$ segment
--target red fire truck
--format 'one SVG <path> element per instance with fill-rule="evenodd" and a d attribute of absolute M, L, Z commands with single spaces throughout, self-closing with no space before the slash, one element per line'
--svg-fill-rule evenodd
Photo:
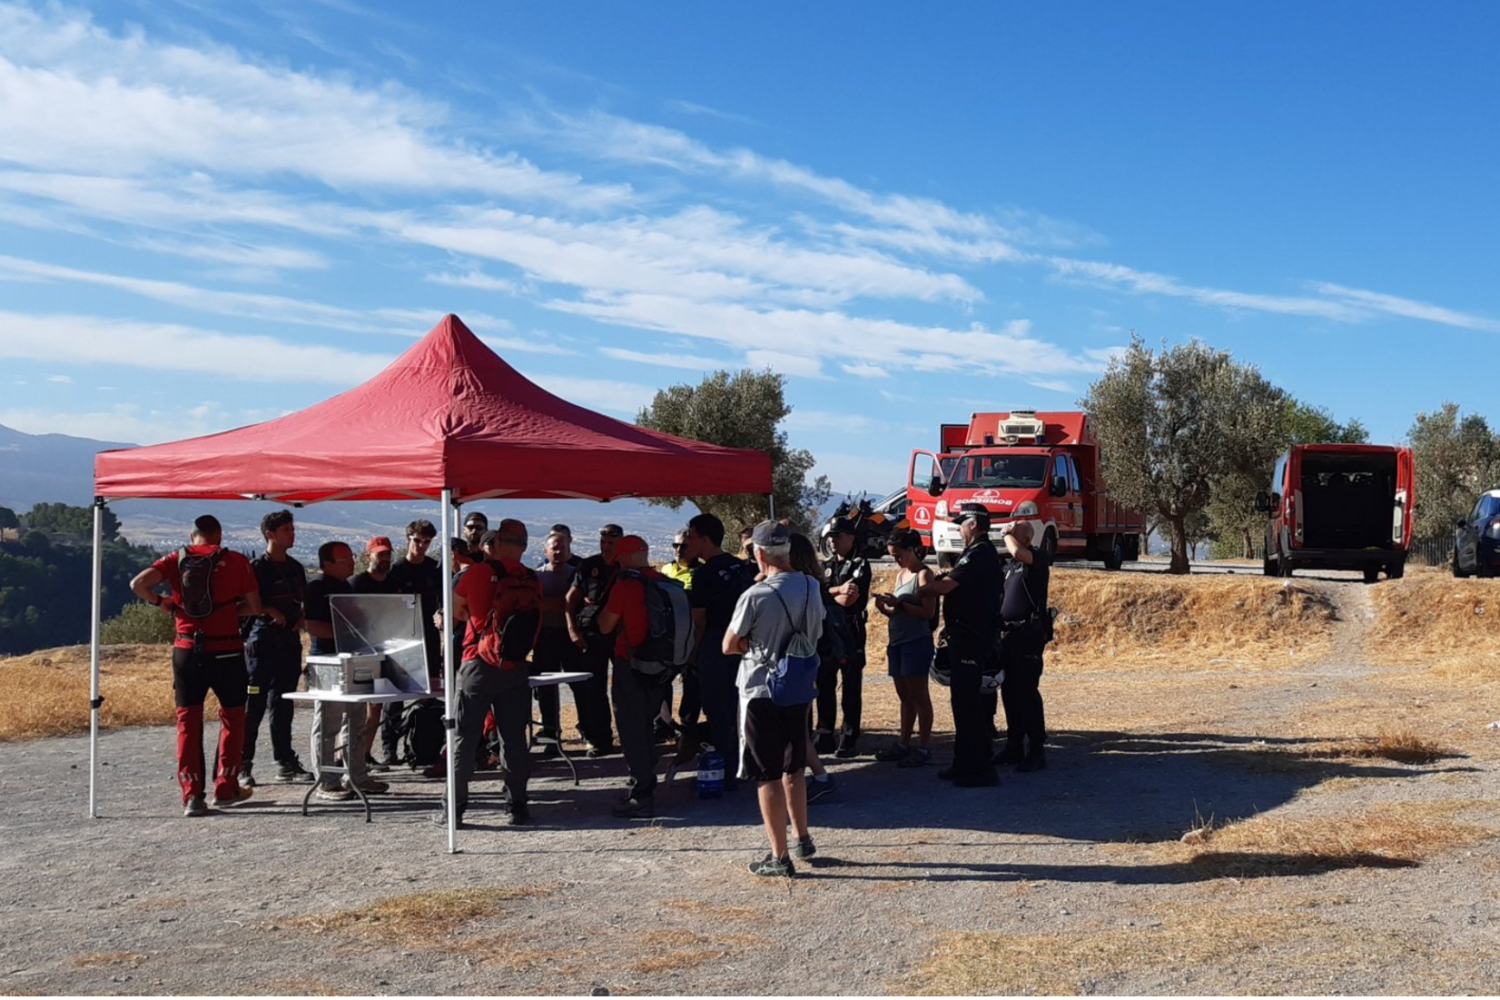
<path fill-rule="evenodd" d="M 1125 560 L 1137 560 L 1146 526 L 1144 515 L 1110 501 L 1101 482 L 1098 445 L 1083 413 L 1026 411 L 974 413 L 968 424 L 942 424 L 939 451 L 916 450 L 912 454 L 908 484 L 908 519 L 937 553 L 941 565 L 951 565 L 963 548 L 958 526 L 946 521 L 950 510 L 963 502 L 978 502 L 990 509 L 992 538 L 998 541 L 1000 528 L 1017 520 L 1031 521 L 1038 545 L 1058 557 L 1102 561 L 1107 569 L 1118 569 Z"/>

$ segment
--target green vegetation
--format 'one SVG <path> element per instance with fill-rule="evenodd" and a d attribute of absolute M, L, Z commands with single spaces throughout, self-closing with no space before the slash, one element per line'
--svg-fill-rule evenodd
<path fill-rule="evenodd" d="M 17 654 L 43 648 L 87 642 L 90 633 L 92 554 L 92 509 L 61 504 L 39 504 L 22 516 L 0 507 L 0 524 L 16 523 L 0 535 L 0 654 Z M 119 522 L 106 509 L 103 554 L 103 616 L 109 620 L 135 599 L 129 590 L 129 580 L 158 557 L 156 550 L 131 544 L 119 537 Z"/>
<path fill-rule="evenodd" d="M 1416 479 L 1413 533 L 1416 541 L 1453 540 L 1455 520 L 1469 513 L 1480 493 L 1500 486 L 1500 437 L 1490 429 L 1484 416 L 1477 414 L 1461 415 L 1457 404 L 1446 402 L 1437 411 L 1417 414 L 1408 435 L 1413 452 Z"/>
<path fill-rule="evenodd" d="M 173 617 L 150 605 L 139 601 L 133 601 L 124 605 L 118 615 L 103 622 L 101 626 L 101 643 L 106 644 L 129 644 L 170 643 L 174 637 L 174 622 Z"/>
<path fill-rule="evenodd" d="M 805 531 L 817 524 L 819 507 L 828 500 L 831 485 L 823 475 L 808 483 L 807 478 L 816 461 L 807 449 L 789 449 L 787 435 L 777 427 L 791 411 L 784 398 L 784 377 L 769 370 L 757 373 L 746 369 L 734 374 L 721 370 L 706 377 L 697 387 L 679 384 L 657 392 L 651 404 L 638 414 L 637 425 L 682 437 L 728 447 L 759 450 L 772 456 L 774 504 L 778 518 L 788 518 Z M 765 519 L 767 513 L 765 497 L 753 494 L 734 496 L 699 496 L 652 498 L 649 502 L 676 510 L 686 501 L 719 517 L 729 531 Z"/>

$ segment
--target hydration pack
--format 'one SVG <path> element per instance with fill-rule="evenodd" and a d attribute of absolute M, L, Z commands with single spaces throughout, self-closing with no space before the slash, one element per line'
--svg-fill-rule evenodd
<path fill-rule="evenodd" d="M 626 573 L 642 583 L 648 626 L 646 638 L 632 650 L 631 665 L 640 673 L 652 676 L 675 673 L 688 663 L 692 650 L 692 622 L 690 606 L 685 588 L 676 581 L 664 578 L 653 578 L 637 573 Z"/>
<path fill-rule="evenodd" d="M 188 547 L 179 551 L 177 564 L 179 573 L 181 598 L 178 605 L 184 614 L 193 618 L 205 618 L 211 615 L 216 608 L 212 593 L 212 578 L 225 550 L 219 548 L 208 554 L 193 554 Z"/>
<path fill-rule="evenodd" d="M 477 648 L 478 657 L 490 665 L 505 668 L 522 662 L 531 653 L 540 624 L 539 592 L 535 572 L 523 567 L 515 576 L 496 567 L 497 585 Z M 510 610 L 503 622 L 497 619 L 497 611 L 503 603 L 509 605 Z"/>

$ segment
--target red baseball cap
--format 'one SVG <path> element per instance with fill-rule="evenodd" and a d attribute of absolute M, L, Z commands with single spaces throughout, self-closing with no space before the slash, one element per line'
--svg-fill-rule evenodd
<path fill-rule="evenodd" d="M 375 536 L 368 540 L 365 550 L 368 554 L 379 551 L 393 551 L 393 546 L 388 536 Z"/>
<path fill-rule="evenodd" d="M 624 535 L 615 544 L 612 561 L 617 564 L 621 562 L 624 557 L 636 553 L 649 552 L 649 546 L 641 536 L 635 535 Z"/>

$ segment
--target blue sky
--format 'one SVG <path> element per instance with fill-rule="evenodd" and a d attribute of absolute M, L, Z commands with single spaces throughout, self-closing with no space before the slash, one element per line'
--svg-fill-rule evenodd
<path fill-rule="evenodd" d="M 903 480 L 907 453 L 974 409 L 1070 408 L 1134 329 L 1150 343 L 1198 338 L 1232 352 L 1302 399 L 1365 422 L 1375 440 L 1400 440 L 1416 412 L 1450 401 L 1486 413 L 1500 322 L 1496 42 L 1500 8 L 1487 4 L 941 4 L 445 4 L 429 19 L 400 2 L 115 2 L 0 5 L 0 422 L 30 433 L 57 432 L 146 443 L 225 429 L 303 407 L 370 376 L 451 310 L 532 379 L 577 402 L 629 419 L 656 389 L 720 367 L 769 366 L 787 375 L 792 443 L 812 450 L 838 489 L 885 491 Z"/>

